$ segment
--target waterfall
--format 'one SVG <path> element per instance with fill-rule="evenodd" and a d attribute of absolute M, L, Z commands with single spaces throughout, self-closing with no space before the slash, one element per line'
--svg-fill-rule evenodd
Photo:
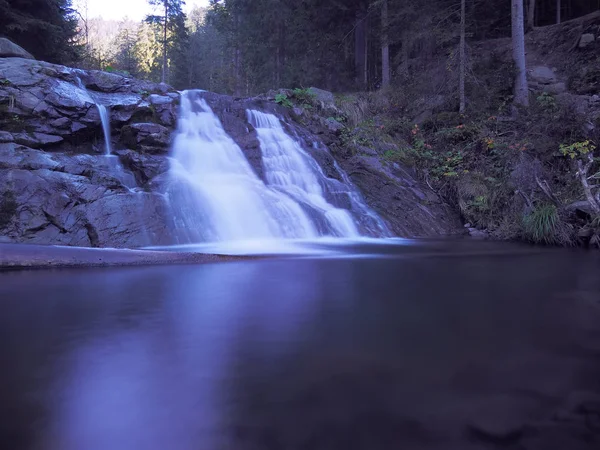
<path fill-rule="evenodd" d="M 275 190 L 269 189 L 255 174 L 239 146 L 227 135 L 220 122 L 205 101 L 194 91 L 184 91 L 181 98 L 181 110 L 173 146 L 171 171 L 172 183 L 169 193 L 176 226 L 184 242 L 215 241 L 228 241 L 273 238 L 309 238 L 318 236 L 316 230 L 308 216 L 297 203 L 287 196 Z"/>
<path fill-rule="evenodd" d="M 102 105 L 96 102 L 95 104 L 99 112 L 100 117 L 102 126 L 105 143 L 105 155 L 109 157 L 112 153 L 111 142 L 111 135 L 109 114 L 106 106 Z"/>
<path fill-rule="evenodd" d="M 103 105 L 97 102 L 90 94 L 78 74 L 79 70 L 75 69 L 74 74 L 76 86 L 83 92 L 83 97 L 91 103 L 94 103 L 99 113 L 105 144 L 105 156 L 111 156 L 112 152 L 111 142 L 111 138 L 110 121 L 108 109 Z"/>
<path fill-rule="evenodd" d="M 213 112 L 199 91 L 186 91 L 182 93 L 179 119 L 171 154 L 170 182 L 168 193 L 179 244 L 189 243 L 273 239 L 303 239 L 324 236 L 354 238 L 362 236 L 388 236 L 389 232 L 381 220 L 366 206 L 345 174 L 340 173 L 340 180 L 327 178 L 317 162 L 291 137 L 287 134 L 276 116 L 252 110 L 247 111 L 248 120 L 256 130 L 261 149 L 265 182 L 258 177 L 241 149 L 225 131 L 219 119 Z"/>
<path fill-rule="evenodd" d="M 334 162 L 334 167 L 342 181 L 326 177 L 322 169 L 315 159 L 302 148 L 300 144 L 285 132 L 280 121 L 276 116 L 253 110 L 247 110 L 248 121 L 255 127 L 261 146 L 267 185 L 282 191 L 316 214 L 324 216 L 327 221 L 324 233 L 344 237 L 353 237 L 366 234 L 373 236 L 390 236 L 391 234 L 381 219 L 367 206 L 342 169 Z M 343 204 L 344 208 L 334 205 L 333 203 Z"/>

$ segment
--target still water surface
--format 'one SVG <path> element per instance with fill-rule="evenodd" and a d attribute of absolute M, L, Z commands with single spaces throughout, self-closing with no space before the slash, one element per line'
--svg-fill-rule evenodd
<path fill-rule="evenodd" d="M 108 269 L 0 272 L 0 447 L 14 449 L 71 450 L 138 449 L 356 449 L 421 448 L 450 449 L 489 448 L 467 437 L 466 430 L 482 421 L 502 425 L 545 418 L 574 389 L 598 389 L 600 261 L 594 253 L 458 242 L 387 246 L 363 244 L 329 256 L 289 257 L 209 265 Z"/>

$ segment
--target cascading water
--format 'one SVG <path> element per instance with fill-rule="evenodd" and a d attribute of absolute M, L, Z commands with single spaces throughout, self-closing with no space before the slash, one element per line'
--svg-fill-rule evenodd
<path fill-rule="evenodd" d="M 321 233 L 344 237 L 355 237 L 364 234 L 372 236 L 390 236 L 389 231 L 381 219 L 371 210 L 366 205 L 346 175 L 335 162 L 334 166 L 342 181 L 326 177 L 316 160 L 303 149 L 300 144 L 285 132 L 279 119 L 274 115 L 252 110 L 247 110 L 248 120 L 255 128 L 260 141 L 267 184 L 289 195 L 318 217 L 322 215 L 326 218 L 325 228 Z M 337 200 L 349 209 L 344 209 L 333 204 Z"/>
<path fill-rule="evenodd" d="M 105 143 L 105 152 L 106 156 L 111 156 L 112 152 L 111 142 L 111 138 L 110 121 L 108 112 L 107 107 L 98 103 L 95 103 L 99 113 L 101 121 Z"/>
<path fill-rule="evenodd" d="M 350 208 L 360 199 L 357 193 L 341 181 L 326 178 L 315 160 L 285 133 L 277 117 L 250 110 L 247 117 L 257 130 L 263 156 L 266 184 L 256 175 L 241 149 L 225 131 L 217 117 L 202 97 L 201 91 L 186 91 L 182 93 L 180 114 L 172 151 L 171 184 L 168 193 L 179 243 L 188 243 L 290 238 L 295 239 L 315 238 L 320 236 L 357 237 L 362 235 L 377 236 L 389 235 L 385 226 L 366 206 L 360 212 L 373 216 L 368 226 L 354 218 L 350 212 L 332 203 L 325 198 L 343 194 Z"/>
<path fill-rule="evenodd" d="M 94 103 L 99 113 L 103 133 L 105 150 L 104 155 L 107 166 L 110 170 L 123 186 L 127 188 L 131 191 L 137 184 L 133 175 L 129 172 L 125 171 L 117 156 L 112 154 L 110 119 L 108 108 L 97 101 L 94 97 L 87 89 L 81 80 L 79 70 L 74 70 L 75 83 L 78 89 L 77 95 L 82 99 L 90 103 Z"/>
<path fill-rule="evenodd" d="M 255 174 L 240 148 L 225 132 L 219 120 L 197 91 L 184 91 L 181 100 L 181 109 L 177 132 L 174 140 L 171 172 L 173 181 L 169 194 L 175 217 L 175 223 L 185 242 L 213 241 L 229 241 L 274 238 L 311 238 L 317 236 L 316 229 L 300 206 L 289 197 L 275 190 L 269 189 Z"/>

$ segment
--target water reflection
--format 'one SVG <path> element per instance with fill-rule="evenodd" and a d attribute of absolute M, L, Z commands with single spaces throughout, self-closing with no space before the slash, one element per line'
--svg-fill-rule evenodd
<path fill-rule="evenodd" d="M 68 449 L 274 449 L 483 448 L 477 443 L 463 441 L 465 427 L 477 418 L 502 422 L 507 417 L 524 421 L 545 416 L 579 382 L 583 388 L 593 387 L 600 375 L 589 356 L 600 350 L 596 299 L 600 298 L 596 256 L 567 252 L 519 252 L 493 256 L 440 252 L 437 256 L 393 258 L 393 250 L 387 249 L 385 259 L 282 259 L 200 266 L 0 273 L 0 327 L 2 371 L 0 375 L 0 442 L 5 448 Z"/>

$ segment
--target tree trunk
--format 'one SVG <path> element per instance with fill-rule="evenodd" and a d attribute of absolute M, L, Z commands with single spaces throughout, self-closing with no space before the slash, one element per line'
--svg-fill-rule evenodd
<path fill-rule="evenodd" d="M 168 1 L 166 0 L 164 1 L 165 13 L 164 17 L 163 36 L 163 54 L 162 73 L 162 77 L 161 82 L 166 83 L 167 58 L 167 33 L 168 11 Z"/>
<path fill-rule="evenodd" d="M 515 90 L 514 103 L 522 106 L 529 106 L 529 99 L 527 78 L 525 52 L 524 31 L 524 15 L 523 0 L 512 0 L 512 37 L 513 57 L 516 69 Z"/>
<path fill-rule="evenodd" d="M 466 30 L 466 0 L 461 0 L 461 13 L 460 36 L 460 57 L 459 66 L 460 64 L 459 73 L 459 100 L 460 98 L 459 113 L 464 114 L 466 105 L 465 94 L 465 84 L 466 46 L 466 38 L 465 34 Z"/>
<path fill-rule="evenodd" d="M 366 19 L 365 15 L 362 11 L 358 11 L 356 16 L 355 35 L 355 67 L 356 81 L 358 86 L 366 90 L 366 72 L 365 68 L 367 67 L 367 32 Z"/>
<path fill-rule="evenodd" d="M 587 157 L 588 160 L 584 166 L 581 160 L 577 159 L 577 166 L 578 170 L 577 175 L 579 178 L 583 188 L 586 198 L 595 214 L 600 217 L 600 203 L 596 195 L 595 197 L 592 192 L 592 188 L 589 184 L 588 179 L 588 174 L 589 170 L 594 162 L 593 154 L 588 154 Z"/>
<path fill-rule="evenodd" d="M 528 10 L 527 17 L 527 29 L 529 30 L 533 30 L 535 26 L 535 14 L 536 0 L 529 0 Z"/>
<path fill-rule="evenodd" d="M 561 23 L 561 0 L 556 0 L 556 23 L 559 24 Z"/>
<path fill-rule="evenodd" d="M 365 13 L 365 17 L 364 22 L 365 26 L 364 41 L 364 59 L 363 76 L 363 80 L 362 82 L 366 89 L 368 89 L 369 73 L 368 68 L 369 70 L 369 38 L 368 40 L 369 32 L 369 19 L 367 13 Z"/>
<path fill-rule="evenodd" d="M 382 35 L 381 39 L 382 43 L 382 88 L 387 88 L 390 84 L 390 69 L 389 46 L 389 30 L 388 32 L 389 25 L 388 4 L 388 0 L 383 0 L 382 6 L 381 17 Z"/>
<path fill-rule="evenodd" d="M 409 37 L 409 32 L 405 31 L 402 38 L 402 56 L 401 73 L 404 78 L 408 78 L 409 74 L 409 60 L 410 54 L 409 50 L 410 46 Z"/>

